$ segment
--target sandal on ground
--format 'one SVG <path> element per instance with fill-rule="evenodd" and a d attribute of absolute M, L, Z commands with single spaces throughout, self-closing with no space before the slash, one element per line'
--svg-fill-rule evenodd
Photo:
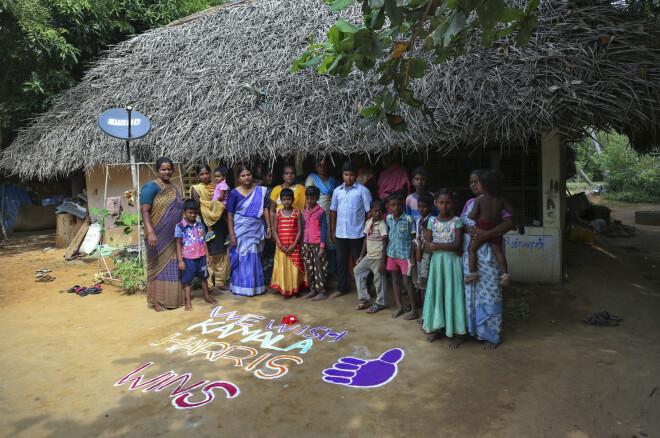
<path fill-rule="evenodd" d="M 465 283 L 469 283 L 478 278 L 478 273 L 476 272 L 469 272 L 465 280 Z"/>
<path fill-rule="evenodd" d="M 68 293 L 76 293 L 79 288 L 80 290 L 80 286 L 78 285 L 76 285 L 66 291 Z"/>
<path fill-rule="evenodd" d="M 607 320 L 616 321 L 622 321 L 623 319 L 617 316 L 611 315 L 606 311 L 601 311 L 603 312 L 598 312 L 593 315 Z"/>
<path fill-rule="evenodd" d="M 371 314 L 372 314 L 376 313 L 385 308 L 386 307 L 377 303 L 374 303 L 367 311 L 366 313 Z"/>
<path fill-rule="evenodd" d="M 609 320 L 609 319 L 601 317 L 596 314 L 589 316 L 585 318 L 583 318 L 583 322 L 584 322 L 591 325 L 600 326 L 619 326 L 618 322 Z"/>
<path fill-rule="evenodd" d="M 370 300 L 366 298 L 362 299 L 361 299 L 359 304 L 356 306 L 356 310 L 362 310 L 366 309 L 370 307 Z"/>
<path fill-rule="evenodd" d="M 102 289 L 101 286 L 98 285 L 90 288 L 85 288 L 85 292 L 87 292 L 87 294 L 100 294 Z"/>
<path fill-rule="evenodd" d="M 53 277 L 49 275 L 46 275 L 35 279 L 35 282 L 49 282 L 55 280 L 55 277 Z"/>

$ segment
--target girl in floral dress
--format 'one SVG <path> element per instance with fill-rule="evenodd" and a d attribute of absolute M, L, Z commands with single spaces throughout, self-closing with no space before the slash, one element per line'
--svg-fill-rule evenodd
<path fill-rule="evenodd" d="M 440 212 L 437 217 L 431 217 L 424 232 L 425 245 L 427 250 L 433 251 L 431 261 L 423 310 L 423 328 L 430 335 L 426 338 L 430 342 L 438 338 L 443 327 L 449 342 L 445 345 L 449 348 L 457 348 L 462 341 L 461 336 L 466 333 L 466 314 L 463 275 L 461 260 L 463 233 L 463 221 L 452 214 L 452 195 L 448 189 L 441 189 L 436 198 L 436 205 Z"/>

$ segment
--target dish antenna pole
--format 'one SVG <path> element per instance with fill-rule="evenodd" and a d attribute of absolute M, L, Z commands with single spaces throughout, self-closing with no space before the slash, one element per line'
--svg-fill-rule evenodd
<path fill-rule="evenodd" d="M 99 116 L 98 123 L 101 130 L 108 135 L 115 138 L 125 140 L 127 162 L 130 163 L 131 173 L 134 193 L 139 193 L 139 181 L 134 151 L 131 150 L 130 141 L 144 137 L 151 131 L 151 125 L 149 119 L 141 113 L 134 111 L 132 105 L 125 108 L 116 108 L 105 111 Z M 138 222 L 138 247 L 142 256 L 143 236 L 142 229 Z M 138 217 L 140 217 L 139 195 L 137 195 L 136 209 Z"/>

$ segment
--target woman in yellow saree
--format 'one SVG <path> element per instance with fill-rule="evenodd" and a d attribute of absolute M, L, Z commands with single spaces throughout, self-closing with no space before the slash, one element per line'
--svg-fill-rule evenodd
<path fill-rule="evenodd" d="M 212 296 L 222 294 L 221 290 L 228 290 L 226 285 L 229 272 L 229 259 L 225 242 L 228 235 L 228 231 L 226 218 L 222 216 L 225 210 L 224 204 L 220 201 L 213 201 L 212 198 L 216 185 L 211 178 L 211 168 L 206 164 L 198 164 L 196 168 L 196 173 L 200 182 L 190 188 L 190 197 L 200 204 L 200 214 L 207 231 L 207 240 L 210 236 L 208 232 L 213 232 L 212 237 L 207 242 L 210 265 L 210 275 L 209 282 Z"/>

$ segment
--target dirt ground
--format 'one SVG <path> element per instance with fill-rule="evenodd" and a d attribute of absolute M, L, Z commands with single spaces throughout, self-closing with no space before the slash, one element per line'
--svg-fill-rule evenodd
<path fill-rule="evenodd" d="M 84 297 L 60 292 L 76 284 L 89 286 L 96 269 L 96 260 L 64 262 L 62 250 L 42 250 L 54 243 L 54 233 L 15 234 L 0 246 L 0 364 L 2 371 L 0 435 L 10 437 L 172 436 L 277 437 L 319 436 L 518 437 L 660 437 L 660 317 L 660 227 L 638 226 L 636 237 L 613 239 L 598 235 L 595 247 L 568 243 L 564 251 L 570 266 L 568 283 L 562 286 L 519 284 L 506 290 L 506 309 L 502 343 L 495 351 L 483 351 L 478 342 L 468 341 L 455 351 L 444 348 L 444 340 L 427 343 L 416 322 L 390 318 L 386 311 L 371 316 L 353 309 L 357 299 L 354 293 L 336 300 L 314 303 L 301 299 L 286 300 L 274 295 L 247 298 L 224 295 L 218 300 L 223 310 L 265 317 L 244 330 L 265 329 L 271 318 L 277 324 L 289 313 L 297 316 L 303 326 L 331 328 L 334 333 L 348 332 L 334 343 L 331 336 L 314 340 L 310 350 L 279 351 L 263 347 L 263 338 L 241 342 L 246 336 L 237 332 L 219 340 L 215 334 L 186 329 L 209 318 L 214 306 L 204 302 L 196 291 L 192 313 L 179 310 L 157 313 L 148 308 L 144 294 L 126 295 L 116 288 L 105 285 L 101 294 Z M 130 383 L 114 386 L 119 380 L 151 361 L 153 365 L 138 372 L 148 380 L 167 372 L 193 375 L 185 386 L 201 381 L 228 381 L 241 389 L 239 394 L 229 399 L 221 388 L 215 388 L 213 401 L 192 409 L 176 409 L 170 396 L 176 385 L 157 391 L 141 391 L 148 385 L 131 390 Z M 406 351 L 395 378 L 385 385 L 367 390 L 323 382 L 321 372 L 346 355 L 372 361 L 394 347 Z M 252 358 L 240 366 L 226 356 L 210 362 L 204 353 L 187 354 L 186 350 L 165 351 L 174 343 L 150 345 L 177 332 L 181 338 L 197 337 L 255 349 L 272 355 L 248 371 Z M 625 318 L 619 327 L 593 327 L 580 322 L 583 316 L 603 309 Z M 277 354 L 301 358 L 280 360 L 289 370 L 279 378 L 259 379 L 254 372 L 272 376 L 277 370 L 264 364 Z M 632 226 L 635 209 L 660 209 L 660 206 L 614 206 L 613 216 Z M 35 269 L 50 268 L 57 280 L 42 284 L 34 282 Z M 290 330 L 273 346 L 287 347 L 305 338 Z M 193 404 L 208 398 L 198 386 L 183 400 Z"/>

